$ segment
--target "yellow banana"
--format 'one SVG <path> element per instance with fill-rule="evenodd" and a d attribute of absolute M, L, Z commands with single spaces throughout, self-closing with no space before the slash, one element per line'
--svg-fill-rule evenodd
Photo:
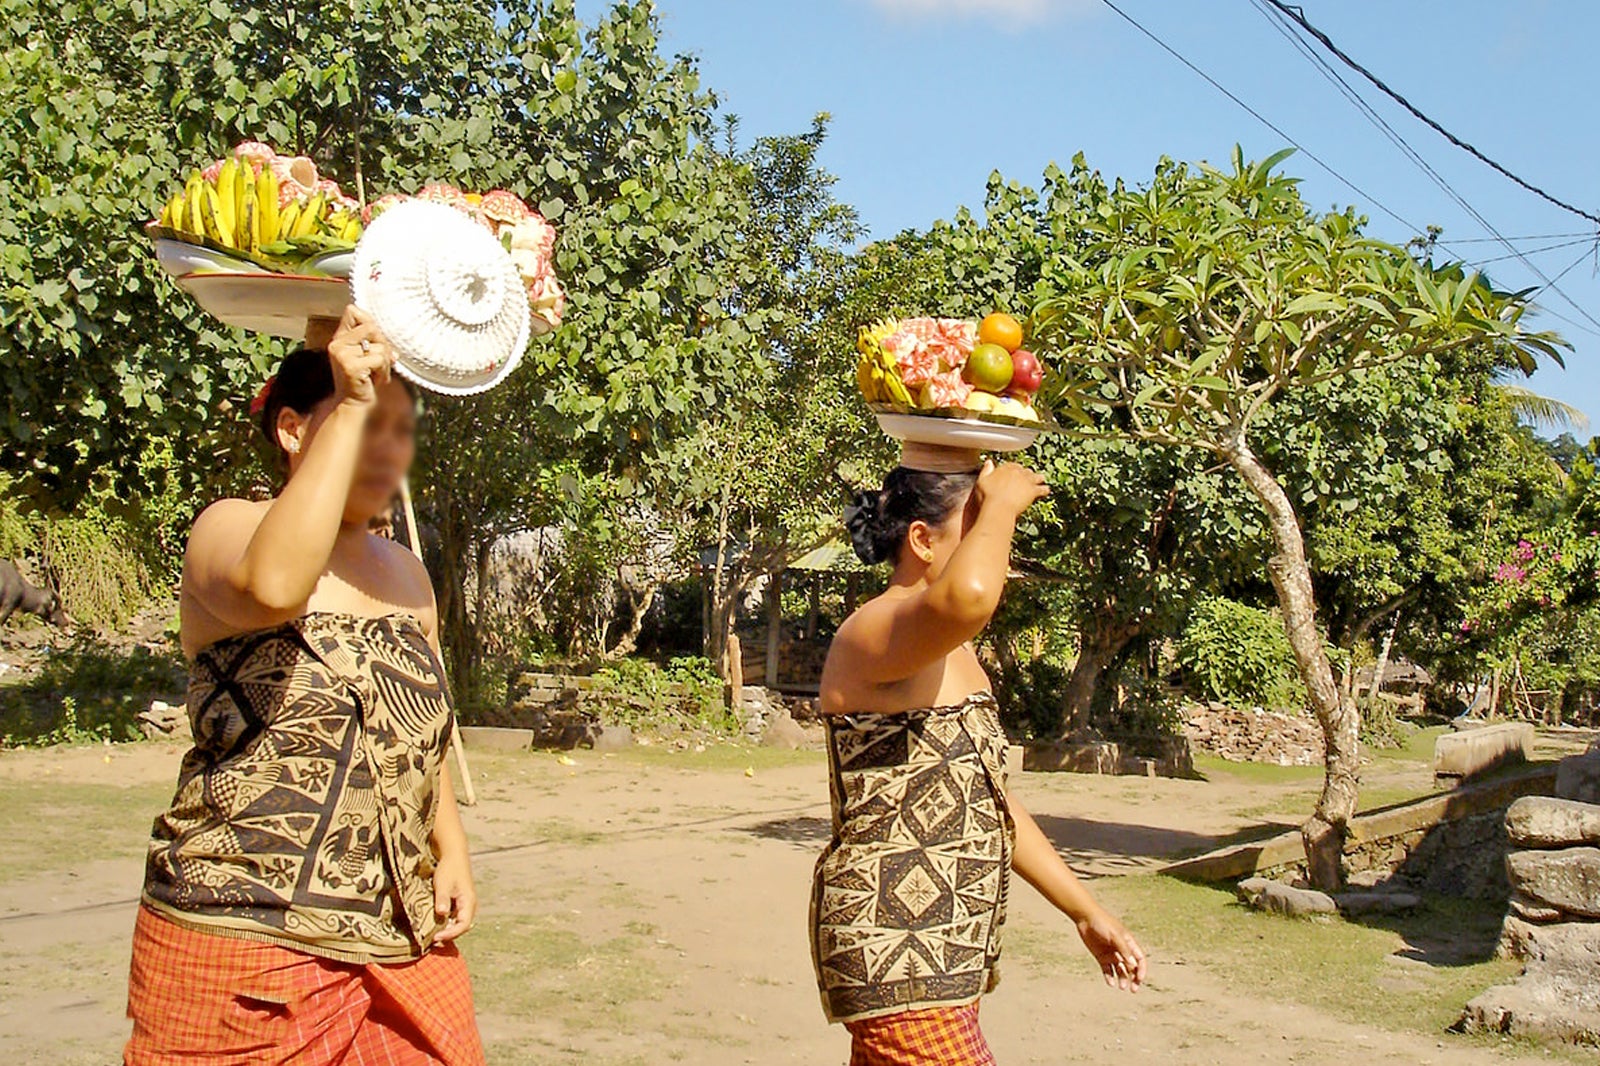
<path fill-rule="evenodd" d="M 344 226 L 340 234 L 341 239 L 353 242 L 359 241 L 364 229 L 364 227 L 358 214 L 352 212 Z"/>
<path fill-rule="evenodd" d="M 291 236 L 296 238 L 310 235 L 315 232 L 322 218 L 326 201 L 326 194 L 320 192 L 313 195 L 303 206 Z"/>
<path fill-rule="evenodd" d="M 187 181 L 183 195 L 183 201 L 178 222 L 178 228 L 185 232 L 196 235 L 204 235 L 204 228 L 200 213 L 201 192 L 204 182 L 199 172 L 193 172 Z"/>
<path fill-rule="evenodd" d="M 237 184 L 240 174 L 240 161 L 235 157 L 230 157 L 221 164 L 216 181 L 216 188 L 222 209 L 220 219 L 224 227 L 224 232 L 229 235 L 230 240 L 235 231 L 235 223 L 237 216 Z"/>
<path fill-rule="evenodd" d="M 912 406 L 916 406 L 907 387 L 897 375 L 886 375 L 885 380 L 891 399 L 897 402 Z"/>
<path fill-rule="evenodd" d="M 878 398 L 875 378 L 872 373 L 873 365 L 867 358 L 863 357 L 858 363 L 857 370 L 857 376 L 858 386 L 864 398 L 869 402 L 877 402 Z"/>
<path fill-rule="evenodd" d="M 243 209 L 238 219 L 238 248 L 252 255 L 259 254 L 261 239 L 261 214 L 257 186 L 253 181 L 245 185 Z"/>
<path fill-rule="evenodd" d="M 272 243 L 290 238 L 303 207 L 300 201 L 291 201 L 288 205 L 284 206 L 278 215 L 277 228 L 272 234 L 272 240 L 266 243 Z"/>
<path fill-rule="evenodd" d="M 204 236 L 225 245 L 230 241 L 231 233 L 223 229 L 221 223 L 222 210 L 218 193 L 214 187 L 207 183 L 202 185 L 199 191 L 200 215 Z"/>
<path fill-rule="evenodd" d="M 277 239 L 280 225 L 280 215 L 278 203 L 279 189 L 277 177 L 269 167 L 263 167 L 257 179 L 256 190 L 259 218 L 258 243 L 272 243 Z"/>

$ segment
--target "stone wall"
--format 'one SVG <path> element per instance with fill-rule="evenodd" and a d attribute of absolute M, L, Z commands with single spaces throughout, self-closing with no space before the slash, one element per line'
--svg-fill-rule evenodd
<path fill-rule="evenodd" d="M 1503 955 L 1523 961 L 1526 968 L 1516 981 L 1490 989 L 1469 1002 L 1458 1025 L 1459 1029 L 1549 1038 L 1577 1044 L 1600 1045 L 1600 920 L 1600 750 L 1592 746 L 1589 753 L 1564 760 L 1556 779 L 1556 797 L 1522 798 L 1510 806 L 1503 826 L 1511 847 L 1504 863 L 1510 891 L 1500 948 Z"/>
<path fill-rule="evenodd" d="M 1184 733 L 1193 749 L 1233 761 L 1247 761 L 1289 766 L 1319 766 L 1323 760 L 1324 743 L 1320 728 L 1310 715 L 1253 708 L 1238 708 L 1214 702 L 1203 704 L 1185 704 L 1181 709 Z"/>
<path fill-rule="evenodd" d="M 1354 885 L 1394 884 L 1441 895 L 1504 901 L 1509 894 L 1503 865 L 1508 846 L 1503 825 L 1506 809 L 1524 795 L 1549 795 L 1555 786 L 1556 766 L 1537 763 L 1519 771 L 1464 785 L 1458 789 L 1356 816 L 1351 823 L 1345 851 L 1346 868 Z M 1267 839 L 1234 846 L 1167 866 L 1163 872 L 1188 879 L 1206 881 L 1236 880 L 1256 875 L 1291 882 L 1305 877 L 1304 849 L 1298 830 Z"/>

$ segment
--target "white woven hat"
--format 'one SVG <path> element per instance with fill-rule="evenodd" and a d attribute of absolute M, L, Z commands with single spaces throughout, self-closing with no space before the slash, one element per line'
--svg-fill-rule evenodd
<path fill-rule="evenodd" d="M 371 314 L 394 348 L 398 370 L 419 385 L 445 394 L 464 395 L 485 391 L 502 381 L 516 366 L 528 345 L 530 313 L 526 287 L 509 254 L 486 228 L 452 206 L 409 200 L 389 208 L 367 227 L 355 251 L 350 287 L 356 304 Z"/>

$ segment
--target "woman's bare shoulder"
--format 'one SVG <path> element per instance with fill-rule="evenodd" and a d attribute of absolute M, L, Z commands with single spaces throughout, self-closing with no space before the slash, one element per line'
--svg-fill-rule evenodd
<path fill-rule="evenodd" d="M 210 542 L 218 538 L 234 541 L 258 527 L 270 508 L 271 501 L 256 501 L 239 498 L 224 498 L 211 503 L 197 516 L 191 528 L 187 548 L 191 553 L 197 548 L 203 548 Z"/>

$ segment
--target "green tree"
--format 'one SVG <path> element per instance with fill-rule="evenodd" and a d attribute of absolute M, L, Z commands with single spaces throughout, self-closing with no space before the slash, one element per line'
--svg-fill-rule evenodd
<path fill-rule="evenodd" d="M 1491 289 L 1478 275 L 1422 264 L 1402 250 L 1365 237 L 1354 213 L 1315 214 L 1301 201 L 1295 180 L 1273 172 L 1286 153 L 1251 164 L 1236 150 L 1232 173 L 1163 161 L 1148 189 L 1104 188 L 1081 218 L 1090 240 L 1078 260 L 1045 275 L 1034 317 L 1035 334 L 1062 372 L 1054 391 L 1056 410 L 1091 429 L 1202 451 L 1227 464 L 1242 479 L 1265 513 L 1274 548 L 1267 567 L 1310 702 L 1327 742 L 1325 781 L 1315 811 L 1303 828 L 1311 879 L 1321 887 L 1342 882 L 1342 851 L 1348 820 L 1355 810 L 1359 779 L 1358 714 L 1338 685 L 1318 625 L 1304 530 L 1294 502 L 1262 456 L 1255 433 L 1281 397 L 1402 361 L 1417 364 L 1459 349 L 1484 346 L 1524 360 L 1558 356 L 1558 339 L 1522 328 L 1525 300 Z"/>

